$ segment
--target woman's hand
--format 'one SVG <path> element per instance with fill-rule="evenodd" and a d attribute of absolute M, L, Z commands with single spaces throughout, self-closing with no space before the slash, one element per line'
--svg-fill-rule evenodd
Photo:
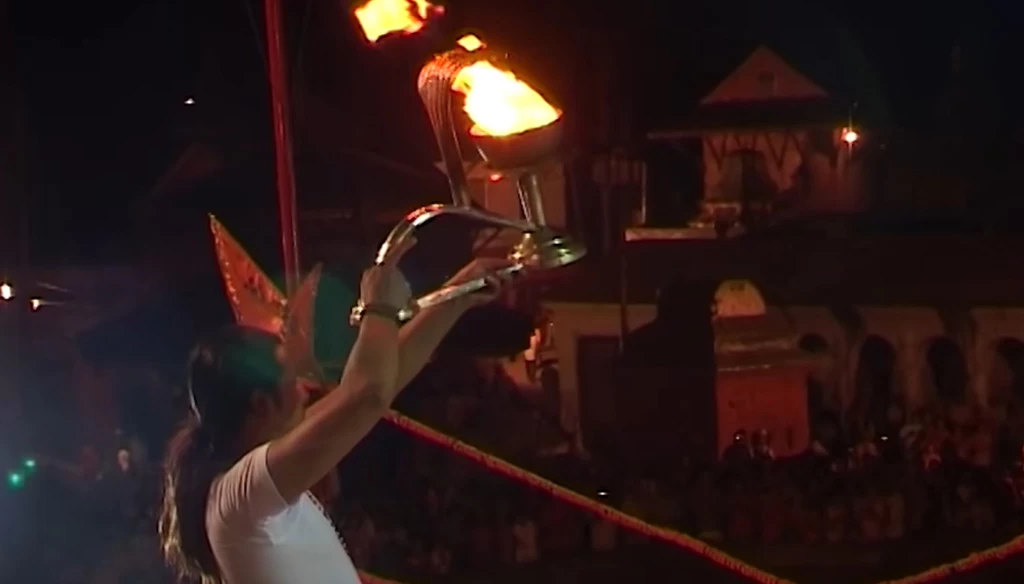
<path fill-rule="evenodd" d="M 360 298 L 365 306 L 383 306 L 397 310 L 407 307 L 413 298 L 410 286 L 406 279 L 393 263 L 372 266 L 363 273 L 360 288 Z"/>
<path fill-rule="evenodd" d="M 409 283 L 398 269 L 397 265 L 401 259 L 416 243 L 415 238 L 409 238 L 389 256 L 388 260 L 382 264 L 372 266 L 363 273 L 360 288 L 360 299 L 365 306 L 384 306 L 398 310 L 408 307 L 412 300 L 412 293 Z"/>

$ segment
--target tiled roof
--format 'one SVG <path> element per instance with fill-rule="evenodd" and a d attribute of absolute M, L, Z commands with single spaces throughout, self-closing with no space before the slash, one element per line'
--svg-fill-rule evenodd
<path fill-rule="evenodd" d="M 834 127 L 845 122 L 850 114 L 837 102 L 827 98 L 808 98 L 806 99 L 791 99 L 721 103 L 702 105 L 676 124 L 666 124 L 663 130 L 651 132 L 651 138 L 672 137 L 682 134 L 692 134 L 716 130 L 731 130 L 785 128 L 820 126 Z"/>

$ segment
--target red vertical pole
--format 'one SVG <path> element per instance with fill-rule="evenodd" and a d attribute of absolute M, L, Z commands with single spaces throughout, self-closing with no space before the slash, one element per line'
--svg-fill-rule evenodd
<path fill-rule="evenodd" d="M 298 285 L 299 273 L 299 257 L 297 241 L 297 221 L 296 186 L 293 155 L 289 98 L 288 63 L 283 41 L 283 18 L 280 0 L 265 0 L 265 11 L 268 67 L 274 128 L 276 179 L 281 229 L 281 238 L 287 294 L 291 297 Z"/>

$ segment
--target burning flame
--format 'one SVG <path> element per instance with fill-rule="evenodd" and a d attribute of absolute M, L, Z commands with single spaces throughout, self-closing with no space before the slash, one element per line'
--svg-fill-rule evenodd
<path fill-rule="evenodd" d="M 481 49 L 486 45 L 478 38 L 474 35 L 465 35 L 457 41 L 457 44 L 467 51 L 472 52 Z"/>
<path fill-rule="evenodd" d="M 432 15 L 444 13 L 443 7 L 430 4 L 427 0 L 371 0 L 355 10 L 355 14 L 366 37 L 370 42 L 374 42 L 389 34 L 399 32 L 406 34 L 416 33 L 424 27 L 426 22 Z"/>
<path fill-rule="evenodd" d="M 465 97 L 464 109 L 474 124 L 469 133 L 474 135 L 507 136 L 521 133 L 551 124 L 560 118 L 561 112 L 549 103 L 534 89 L 510 72 L 498 68 L 487 61 L 479 61 L 459 71 L 453 82 L 452 89 Z M 459 44 L 471 51 L 462 41 L 472 38 L 482 45 L 477 37 L 464 37 Z M 474 45 L 468 41 L 469 47 Z"/>

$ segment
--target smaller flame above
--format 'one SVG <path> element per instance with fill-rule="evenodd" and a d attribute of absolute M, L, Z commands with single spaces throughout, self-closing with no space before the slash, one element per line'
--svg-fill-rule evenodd
<path fill-rule="evenodd" d="M 485 47 L 485 45 L 479 38 L 474 35 L 465 35 L 457 41 L 458 45 L 469 52 L 473 52 Z"/>
<path fill-rule="evenodd" d="M 393 33 L 412 34 L 422 30 L 427 22 L 432 16 L 444 14 L 444 8 L 431 4 L 426 0 L 370 0 L 355 10 L 355 15 L 366 37 L 372 43 L 376 43 L 380 38 Z"/>

